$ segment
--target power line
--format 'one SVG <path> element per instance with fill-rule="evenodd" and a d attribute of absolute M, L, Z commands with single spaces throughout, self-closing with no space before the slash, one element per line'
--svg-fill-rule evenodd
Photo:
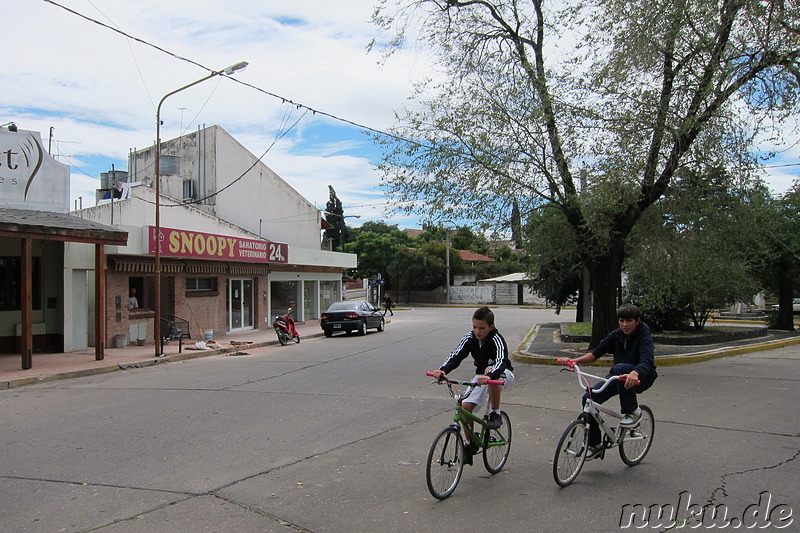
<path fill-rule="evenodd" d="M 240 84 L 277 99 L 283 103 L 292 105 L 299 109 L 304 109 L 313 114 L 330 118 L 336 121 L 351 125 L 361 129 L 409 143 L 423 145 L 417 141 L 413 141 L 400 136 L 347 119 L 306 105 L 251 84 L 223 74 L 226 77 Z M 215 70 L 198 62 L 172 52 L 161 47 L 97 20 L 58 3 L 53 0 L 43 0 L 48 3 L 104 28 L 111 30 L 127 38 L 153 48 L 177 59 L 199 67 L 211 73 Z"/>

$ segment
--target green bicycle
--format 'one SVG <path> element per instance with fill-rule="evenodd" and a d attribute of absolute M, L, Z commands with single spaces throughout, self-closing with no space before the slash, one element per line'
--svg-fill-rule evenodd
<path fill-rule="evenodd" d="M 497 429 L 488 429 L 486 419 L 473 414 L 462 407 L 462 402 L 478 383 L 450 379 L 444 376 L 440 381 L 433 382 L 447 385 L 451 397 L 456 399 L 456 404 L 453 423 L 441 431 L 434 440 L 429 452 L 426 469 L 427 485 L 430 492 L 435 498 L 442 500 L 450 496 L 454 491 L 460 480 L 463 471 L 465 447 L 461 431 L 461 426 L 470 437 L 471 442 L 477 445 L 482 452 L 483 463 L 487 471 L 492 474 L 500 472 L 506 463 L 510 452 L 512 431 L 510 419 L 507 413 L 501 411 L 502 425 Z M 470 426 L 469 421 L 479 425 L 481 429 L 478 434 Z M 468 387 L 463 394 L 459 394 L 455 384 Z M 489 380 L 493 384 L 503 384 L 503 380 Z M 428 371 L 427 376 L 433 376 Z"/>

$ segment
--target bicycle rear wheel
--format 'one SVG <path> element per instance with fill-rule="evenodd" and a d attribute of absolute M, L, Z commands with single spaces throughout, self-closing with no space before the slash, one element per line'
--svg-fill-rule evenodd
<path fill-rule="evenodd" d="M 435 439 L 429 451 L 426 469 L 426 478 L 429 491 L 436 498 L 441 500 L 450 496 L 455 489 L 462 475 L 464 463 L 464 445 L 459 429 L 451 426 L 442 430 Z"/>
<path fill-rule="evenodd" d="M 553 475 L 556 482 L 559 486 L 566 487 L 576 479 L 585 461 L 588 445 L 588 434 L 586 423 L 583 419 L 577 419 L 570 423 L 560 438 L 555 454 L 553 464 Z"/>
<path fill-rule="evenodd" d="M 491 430 L 484 430 L 483 456 L 483 460 L 486 470 L 492 474 L 500 472 L 506 463 L 510 451 L 512 432 L 510 419 L 506 412 L 501 411 L 502 424 L 500 428 Z"/>
<path fill-rule="evenodd" d="M 640 406 L 642 414 L 637 426 L 624 431 L 619 447 L 620 458 L 629 466 L 633 466 L 640 463 L 644 458 L 648 452 L 652 444 L 655 427 L 655 422 L 651 409 L 644 405 Z"/>

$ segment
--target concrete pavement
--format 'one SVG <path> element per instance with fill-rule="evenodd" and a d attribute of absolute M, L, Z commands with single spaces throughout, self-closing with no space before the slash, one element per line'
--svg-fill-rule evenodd
<path fill-rule="evenodd" d="M 215 336 L 218 347 L 210 350 L 199 350 L 195 348 L 196 339 L 186 340 L 180 353 L 178 341 L 172 341 L 165 345 L 163 357 L 155 358 L 153 344 L 144 346 L 130 345 L 125 348 L 106 348 L 104 360 L 96 361 L 93 349 L 67 353 L 34 353 L 33 366 L 30 370 L 21 370 L 21 359 L 19 354 L 0 354 L 0 389 L 14 388 L 32 384 L 155 365 L 201 357 L 224 355 L 236 355 L 237 349 L 230 341 L 250 342 L 240 350 L 245 353 L 248 346 L 254 348 L 279 344 L 272 328 Z M 800 343 L 800 331 L 791 332 L 770 330 L 766 336 L 722 343 L 684 346 L 656 344 L 657 365 L 661 366 L 694 363 L 721 357 L 778 348 Z M 556 358 L 563 356 L 576 356 L 586 352 L 586 343 L 561 342 L 559 335 L 560 326 L 556 323 L 533 324 L 531 330 L 512 355 L 516 361 L 533 364 L 554 364 Z M 302 340 L 323 335 L 318 319 L 296 325 Z"/>
<path fill-rule="evenodd" d="M 253 348 L 279 344 L 274 329 L 264 329 L 215 336 L 218 348 L 207 350 L 200 350 L 196 348 L 197 339 L 184 340 L 182 351 L 177 341 L 171 341 L 164 345 L 164 356 L 156 358 L 153 344 L 142 346 L 130 345 L 125 348 L 106 348 L 104 360 L 96 361 L 94 349 L 65 353 L 33 353 L 32 369 L 21 370 L 21 356 L 17 354 L 0 354 L 0 389 L 14 388 L 36 383 L 66 379 L 134 368 L 138 368 L 201 357 L 220 355 L 236 355 L 237 351 L 246 352 L 249 347 Z M 295 325 L 302 340 L 323 335 L 318 319 Z M 232 341 L 250 343 L 237 350 Z"/>

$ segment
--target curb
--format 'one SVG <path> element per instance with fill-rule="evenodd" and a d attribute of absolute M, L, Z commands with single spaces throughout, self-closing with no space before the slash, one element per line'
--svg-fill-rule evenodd
<path fill-rule="evenodd" d="M 800 344 L 800 337 L 793 338 L 735 347 L 726 347 L 679 355 L 655 355 L 657 366 L 673 366 L 703 362 L 719 358 L 775 349 Z M 530 353 L 528 349 L 538 333 L 539 325 L 535 325 L 530 331 L 512 354 L 512 359 L 516 362 L 531 364 L 556 365 L 556 357 Z M 585 366 L 608 366 L 608 362 L 600 359 Z"/>
<path fill-rule="evenodd" d="M 26 377 L 0 381 L 0 390 L 11 389 L 34 384 L 52 382 L 67 379 L 97 375 L 122 370 L 151 367 L 156 365 L 189 360 L 217 355 L 235 355 L 236 348 L 222 348 L 214 350 L 194 350 L 165 356 L 157 358 L 151 357 L 137 361 L 113 364 L 107 366 Z M 278 339 L 252 344 L 247 348 L 259 348 L 279 344 Z M 306 335 L 302 338 L 309 338 L 322 337 L 323 332 Z"/>

